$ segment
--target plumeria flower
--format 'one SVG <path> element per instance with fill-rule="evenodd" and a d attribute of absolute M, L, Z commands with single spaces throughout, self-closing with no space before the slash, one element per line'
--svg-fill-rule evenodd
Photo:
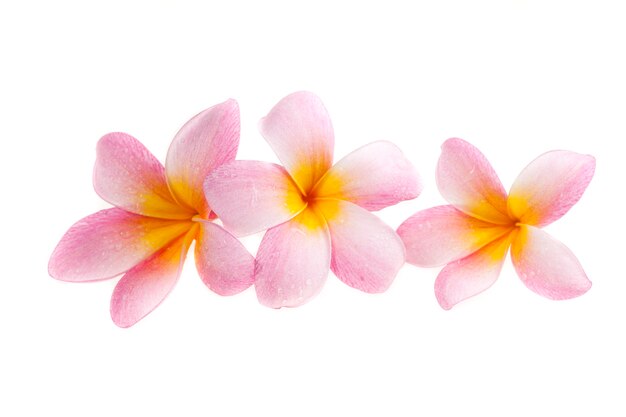
<path fill-rule="evenodd" d="M 207 199 L 227 229 L 238 235 L 245 235 L 269 229 L 262 239 L 257 255 L 255 271 L 255 286 L 259 302 L 271 307 L 297 306 L 306 302 L 321 290 L 330 269 L 347 285 L 369 293 L 378 293 L 387 289 L 405 260 L 404 246 L 396 233 L 368 210 L 377 210 L 417 196 L 422 189 L 416 171 L 395 145 L 385 141 L 371 143 L 351 153 L 333 166 L 334 135 L 329 115 L 318 97 L 308 92 L 297 92 L 281 100 L 260 123 L 260 130 L 284 166 L 256 161 L 235 161 L 224 165 L 211 173 L 204 184 Z"/>
<path fill-rule="evenodd" d="M 62 281 L 81 282 L 107 279 L 125 273 L 113 291 L 110 307 L 111 317 L 118 326 L 129 327 L 144 317 L 160 304 L 177 282 L 189 247 L 196 239 L 195 254 L 196 266 L 203 281 L 213 291 L 221 295 L 234 295 L 250 286 L 253 279 L 254 259 L 236 238 L 210 220 L 215 218 L 205 200 L 202 185 L 208 173 L 223 163 L 234 160 L 239 142 L 239 108 L 233 99 L 205 110 L 185 124 L 176 135 L 168 151 L 165 167 L 136 139 L 124 133 L 111 133 L 99 140 L 97 147 L 97 156 L 93 176 L 94 188 L 101 197 L 116 207 L 103 210 L 82 219 L 71 227 L 54 250 L 49 263 L 49 274 Z"/>
<path fill-rule="evenodd" d="M 438 301 L 444 309 L 450 309 L 456 304 L 489 288 L 497 279 L 509 248 L 513 264 L 521 280 L 528 288 L 542 296 L 556 300 L 577 297 L 589 290 L 591 284 L 576 257 L 567 247 L 540 229 L 560 218 L 579 200 L 594 175 L 595 159 L 591 156 L 562 150 L 547 152 L 530 163 L 520 174 L 507 194 L 491 165 L 479 150 L 465 141 L 456 138 L 448 140 L 443 144 L 436 175 L 438 187 L 442 195 L 451 205 L 435 207 L 417 213 L 405 221 L 397 230 L 407 248 L 407 262 L 424 267 L 446 265 L 436 279 L 435 292 Z"/>

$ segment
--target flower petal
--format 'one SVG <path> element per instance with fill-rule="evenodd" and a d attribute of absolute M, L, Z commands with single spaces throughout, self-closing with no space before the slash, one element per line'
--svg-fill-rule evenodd
<path fill-rule="evenodd" d="M 97 146 L 97 157 L 93 174 L 93 181 L 96 192 L 107 202 L 131 212 L 148 216 L 176 219 L 185 219 L 193 216 L 193 212 L 180 206 L 173 198 L 167 184 L 163 165 L 135 138 L 125 133 L 110 133 L 101 138 Z"/>
<path fill-rule="evenodd" d="M 328 114 L 320 99 L 314 94 L 307 92 L 296 92 L 282 99 L 259 124 L 260 131 L 287 170 L 304 193 L 308 192 L 326 172 L 332 166 L 334 143 L 334 135 L 332 125 Z"/>
<path fill-rule="evenodd" d="M 207 200 L 220 218 L 226 229 L 240 236 L 261 231 L 287 221 L 304 209 L 306 205 L 301 196 L 300 192 L 283 167 L 274 164 L 256 161 L 234 161 L 218 168 L 211 173 L 205 182 L 204 188 Z"/>
<path fill-rule="evenodd" d="M 403 243 L 394 230 L 384 223 L 377 217 L 364 209 L 349 202 L 338 200 L 320 200 L 315 202 L 315 207 L 324 215 L 330 232 L 332 248 L 331 268 L 337 277 L 350 286 L 369 293 L 379 293 L 385 291 L 391 284 L 397 273 L 405 261 L 405 251 Z"/>
<path fill-rule="evenodd" d="M 397 232 L 405 244 L 407 255 L 407 262 L 424 267 L 430 267 L 442 265 L 468 256 L 487 244 L 511 231 L 511 227 L 501 226 L 486 222 L 467 215 L 452 206 L 448 205 L 435 207 L 416 213 L 400 225 Z"/>
<path fill-rule="evenodd" d="M 491 165 L 482 153 L 472 145 L 461 139 L 454 138 L 446 140 L 442 146 L 442 153 L 437 164 L 436 178 L 438 187 L 443 197 L 451 204 L 465 213 L 485 221 L 501 224 L 509 224 L 510 220 L 507 214 L 506 199 L 506 192 Z"/>
<path fill-rule="evenodd" d="M 234 295 L 246 289 L 254 282 L 254 258 L 246 249 L 241 242 L 221 227 L 208 221 L 201 221 L 195 248 L 195 260 L 197 269 L 204 283 L 213 291 L 220 295 Z"/>
<path fill-rule="evenodd" d="M 595 168 L 595 157 L 568 151 L 551 151 L 540 156 L 530 163 L 520 174 L 511 187 L 508 203 L 509 213 L 521 223 L 540 226 L 544 226 L 562 217 L 582 196 L 594 174 Z"/>
<path fill-rule="evenodd" d="M 161 303 L 174 287 L 180 275 L 189 245 L 193 238 L 193 231 L 181 237 L 126 273 L 117 284 L 112 295 L 110 306 L 111 316 L 115 324 L 121 327 L 129 327 L 133 325 L 152 311 Z"/>
<path fill-rule="evenodd" d="M 315 187 L 313 193 L 316 197 L 335 198 L 349 201 L 369 210 L 378 210 L 402 201 L 416 198 L 423 188 L 416 170 L 399 148 L 390 142 L 378 141 L 364 146 L 349 154 L 334 165 L 324 176 Z"/>
<path fill-rule="evenodd" d="M 448 310 L 458 303 L 482 292 L 491 286 L 498 278 L 510 244 L 511 235 L 509 234 L 496 240 L 474 253 L 466 257 L 448 264 L 439 274 L 435 283 L 435 295 L 442 308 Z"/>
<path fill-rule="evenodd" d="M 588 291 L 592 285 L 575 255 L 563 244 L 540 229 L 530 226 L 522 226 L 512 244 L 511 257 L 515 268 L 520 278 L 527 287 L 538 294 L 550 299 L 556 300 L 573 298 L 581 295 Z"/>
<path fill-rule="evenodd" d="M 292 220 L 270 229 L 264 235 L 257 254 L 255 272 L 255 286 L 258 298 L 261 303 L 272 308 L 293 307 L 303 304 L 318 294 L 326 280 L 329 271 L 331 246 L 329 233 L 324 221 L 311 209 L 306 209 Z"/>
<path fill-rule="evenodd" d="M 205 110 L 194 117 L 183 126 L 176 135 L 168 151 L 165 167 L 168 183 L 178 201 L 197 211 L 204 217 L 208 217 L 209 209 L 204 197 L 203 188 L 204 180 L 211 171 L 226 162 L 234 160 L 238 148 L 240 131 L 239 108 L 237 102 L 231 99 Z"/>
<path fill-rule="evenodd" d="M 127 212 L 117 208 L 112 208 L 101 211 L 81 219 L 68 230 L 55 249 L 49 262 L 49 274 L 54 278 L 65 281 L 90 281 L 111 278 L 128 270 L 188 230 L 192 222 L 188 222 L 151 218 Z"/>

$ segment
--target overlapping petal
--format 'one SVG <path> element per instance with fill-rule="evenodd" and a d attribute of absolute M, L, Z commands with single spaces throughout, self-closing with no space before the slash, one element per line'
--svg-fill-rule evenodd
<path fill-rule="evenodd" d="M 306 205 L 301 196 L 300 192 L 284 168 L 274 164 L 255 161 L 234 161 L 220 167 L 212 172 L 206 180 L 204 188 L 207 200 L 228 230 L 240 236 L 257 232 L 287 221 L 303 210 Z"/>
<path fill-rule="evenodd" d="M 422 190 L 422 185 L 416 170 L 399 148 L 390 142 L 378 141 L 364 146 L 349 154 L 338 162 L 326 173 L 315 187 L 313 194 L 317 197 L 335 198 L 350 201 L 368 210 L 378 210 L 405 200 L 416 198 Z"/>
<path fill-rule="evenodd" d="M 296 92 L 282 99 L 259 124 L 260 132 L 271 146 L 283 165 L 303 192 L 310 190 L 332 165 L 334 144 L 334 135 L 330 118 L 324 106 L 319 98 L 310 92 Z"/>
<path fill-rule="evenodd" d="M 548 152 L 540 156 L 530 163 L 519 175 L 511 188 L 508 200 L 508 209 L 511 216 L 518 219 L 521 223 L 539 226 L 544 226 L 562 217 L 581 197 L 593 177 L 595 169 L 595 159 L 591 156 L 560 150 Z"/>

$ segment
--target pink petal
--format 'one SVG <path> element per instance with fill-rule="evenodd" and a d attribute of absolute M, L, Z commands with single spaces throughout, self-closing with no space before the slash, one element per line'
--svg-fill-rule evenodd
<path fill-rule="evenodd" d="M 589 155 L 584 155 L 568 151 L 551 151 L 540 156 L 530 163 L 520 174 L 512 186 L 508 201 L 508 208 L 511 215 L 522 223 L 541 226 L 546 225 L 560 218 L 579 200 L 593 177 L 595 169 L 595 158 Z"/>
<path fill-rule="evenodd" d="M 130 327 L 140 320 L 156 308 L 172 290 L 180 275 L 189 245 L 193 237 L 193 232 L 181 237 L 126 273 L 115 287 L 111 300 L 110 309 L 111 316 L 116 325 L 123 327 Z"/>
<path fill-rule="evenodd" d="M 588 291 L 592 285 L 575 255 L 563 244 L 540 229 L 530 226 L 522 226 L 512 244 L 511 255 L 514 267 L 524 284 L 531 290 L 544 297 L 556 300 L 573 298 L 581 295 Z"/>
<path fill-rule="evenodd" d="M 407 262 L 424 267 L 430 267 L 442 265 L 468 256 L 487 244 L 511 231 L 512 227 L 500 226 L 479 220 L 463 213 L 449 205 L 435 207 L 416 213 L 399 226 L 397 232 L 405 244 L 407 255 Z"/>
<path fill-rule="evenodd" d="M 312 209 L 307 209 L 291 220 L 267 231 L 259 247 L 256 260 L 255 277 L 255 286 L 258 298 L 261 303 L 272 308 L 293 307 L 303 304 L 319 293 L 328 275 L 330 263 L 330 237 L 324 221 L 315 214 Z"/>
<path fill-rule="evenodd" d="M 49 263 L 49 274 L 56 279 L 67 281 L 87 281 L 111 278 L 128 270 L 191 228 L 191 222 L 187 222 L 152 218 L 130 213 L 117 208 L 113 208 L 101 211 L 84 218 L 73 225 L 62 238 L 51 256 Z"/>
<path fill-rule="evenodd" d="M 176 135 L 168 151 L 165 165 L 168 183 L 179 202 L 192 208 L 205 217 L 209 214 L 209 209 L 204 197 L 203 188 L 204 180 L 211 171 L 226 162 L 234 160 L 238 148 L 240 131 L 239 110 L 237 102 L 231 99 L 205 110 L 194 117 L 185 124 Z"/>
<path fill-rule="evenodd" d="M 234 161 L 220 167 L 212 172 L 205 182 L 204 188 L 207 200 L 228 230 L 240 236 L 257 232 L 287 221 L 304 209 L 305 204 L 298 189 L 283 167 L 274 164 L 256 161 Z"/>
<path fill-rule="evenodd" d="M 390 142 L 378 141 L 364 146 L 351 153 L 342 159 L 329 170 L 316 186 L 313 194 L 317 197 L 335 198 L 350 201 L 368 210 L 378 210 L 402 201 L 416 198 L 423 188 L 416 170 L 399 148 Z"/>
<path fill-rule="evenodd" d="M 193 211 L 183 208 L 175 201 L 170 192 L 165 177 L 165 170 L 161 163 L 135 138 L 124 133 L 111 133 L 101 138 L 97 146 L 97 156 L 93 176 L 94 187 L 97 193 L 107 202 L 131 212 L 148 216 L 176 219 L 184 219 L 193 216 Z"/>
<path fill-rule="evenodd" d="M 195 249 L 195 260 L 197 269 L 204 283 L 213 291 L 220 295 L 234 295 L 246 289 L 254 282 L 254 258 L 236 238 L 219 226 L 204 220 L 200 225 L 200 229 L 197 237 Z"/>
<path fill-rule="evenodd" d="M 487 221 L 500 224 L 510 224 L 506 206 L 506 192 L 491 165 L 480 151 L 472 145 L 461 139 L 453 138 L 446 141 L 442 146 L 442 153 L 438 162 L 436 174 L 437 185 L 442 195 L 447 201 L 458 209 L 474 217 Z"/>
<path fill-rule="evenodd" d="M 332 245 L 332 253 L 331 268 L 337 277 L 350 286 L 369 293 L 379 293 L 385 291 L 391 284 L 397 273 L 405 261 L 405 251 L 403 243 L 394 230 L 383 222 L 379 218 L 360 207 L 349 202 L 337 200 L 316 201 L 316 206 L 323 214 L 327 222 L 330 233 Z"/>
<path fill-rule="evenodd" d="M 296 92 L 282 99 L 259 124 L 260 131 L 287 170 L 303 192 L 307 193 L 332 165 L 334 142 L 334 135 L 332 125 L 328 114 L 320 99 L 312 93 L 306 92 Z"/>
<path fill-rule="evenodd" d="M 448 310 L 458 303 L 482 292 L 491 286 L 498 278 L 510 244 L 510 235 L 505 235 L 472 254 L 466 257 L 448 264 L 439 274 L 435 283 L 435 295 L 442 308 Z"/>

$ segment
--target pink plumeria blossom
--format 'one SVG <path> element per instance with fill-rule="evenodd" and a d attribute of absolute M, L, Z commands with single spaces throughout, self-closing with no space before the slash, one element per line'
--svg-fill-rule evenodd
<path fill-rule="evenodd" d="M 418 196 L 421 186 L 415 169 L 394 144 L 382 141 L 369 144 L 348 155 L 333 166 L 334 133 L 329 116 L 320 99 L 309 92 L 297 92 L 281 100 L 260 123 L 260 130 L 284 166 L 256 161 L 235 161 L 220 167 L 208 177 L 205 186 L 207 199 L 226 227 L 237 235 L 245 235 L 268 229 L 258 249 L 255 271 L 255 286 L 259 302 L 274 308 L 302 305 L 321 290 L 330 269 L 346 284 L 366 292 L 377 293 L 387 289 L 405 260 L 404 247 L 396 232 L 367 210 L 377 210 Z"/>
<path fill-rule="evenodd" d="M 254 259 L 237 239 L 210 220 L 215 218 L 205 199 L 202 184 L 208 173 L 222 164 L 234 160 L 239 142 L 239 107 L 233 99 L 203 111 L 185 124 L 176 135 L 168 151 L 165 167 L 136 139 L 124 133 L 112 133 L 104 136 L 97 144 L 97 156 L 93 176 L 94 188 L 103 199 L 116 206 L 90 215 L 74 224 L 63 237 L 52 254 L 49 264 L 49 274 L 62 281 L 81 282 L 107 279 L 124 274 L 113 292 L 110 309 L 112 319 L 119 327 L 130 327 L 156 308 L 172 289 L 177 281 L 189 247 L 196 239 L 195 254 L 196 266 L 203 281 L 213 291 L 222 295 L 230 295 L 238 293 L 253 284 Z"/>
<path fill-rule="evenodd" d="M 591 156 L 560 150 L 545 153 L 530 163 L 520 174 L 507 194 L 494 170 L 482 153 L 468 142 L 456 138 L 447 140 L 443 145 L 437 168 L 437 184 L 442 195 L 451 205 L 435 207 L 417 213 L 405 221 L 397 231 L 407 247 L 407 262 L 426 267 L 446 265 L 436 278 L 435 293 L 438 301 L 444 309 L 450 309 L 456 304 L 489 288 L 497 279 L 509 248 L 513 264 L 523 283 L 531 290 L 550 299 L 567 299 L 579 296 L 589 290 L 591 284 L 578 260 L 567 247 L 540 229 L 563 216 L 579 200 L 594 175 L 595 159 Z"/>

